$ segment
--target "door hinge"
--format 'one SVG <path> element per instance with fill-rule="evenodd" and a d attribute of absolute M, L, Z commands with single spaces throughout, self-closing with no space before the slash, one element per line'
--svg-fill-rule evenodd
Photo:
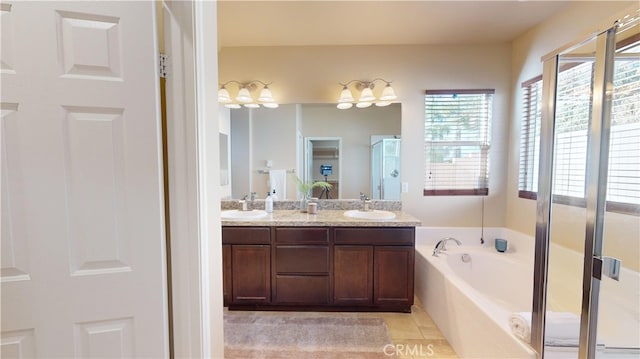
<path fill-rule="evenodd" d="M 167 69 L 168 55 L 160 53 L 159 56 L 159 74 L 160 78 L 167 78 Z"/>
<path fill-rule="evenodd" d="M 619 281 L 621 262 L 619 259 L 612 257 L 608 257 L 604 256 L 600 257 L 594 256 L 593 259 L 593 277 L 601 280 L 603 275 L 608 277 L 614 280 Z"/>

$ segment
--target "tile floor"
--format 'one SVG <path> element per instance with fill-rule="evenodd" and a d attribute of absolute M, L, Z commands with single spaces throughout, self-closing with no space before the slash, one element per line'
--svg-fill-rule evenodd
<path fill-rule="evenodd" d="M 412 309 L 412 313 L 379 313 L 375 312 L 359 313 L 346 312 L 342 313 L 288 312 L 288 314 L 298 315 L 306 317 L 318 315 L 329 316 L 368 317 L 375 317 L 384 319 L 391 337 L 393 341 L 394 347 L 390 347 L 385 354 L 393 354 L 388 356 L 390 358 L 413 359 L 440 358 L 446 359 L 457 358 L 456 354 L 423 307 L 416 297 Z M 266 311 L 262 312 L 242 312 L 248 315 L 277 315 L 283 312 L 275 312 Z"/>
<path fill-rule="evenodd" d="M 416 297 L 410 314 L 402 313 L 375 313 L 385 319 L 390 334 L 398 351 L 396 357 L 406 359 L 423 358 L 457 358 L 456 354 Z M 402 348 L 399 344 L 405 345 Z"/>

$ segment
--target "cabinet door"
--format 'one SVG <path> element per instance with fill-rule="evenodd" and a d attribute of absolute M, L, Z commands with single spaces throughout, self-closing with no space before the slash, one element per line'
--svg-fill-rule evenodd
<path fill-rule="evenodd" d="M 374 304 L 379 305 L 404 304 L 409 305 L 413 305 L 414 283 L 414 248 L 402 246 L 376 246 L 374 250 Z"/>
<path fill-rule="evenodd" d="M 232 302 L 235 304 L 264 304 L 270 302 L 270 245 L 232 245 Z"/>
<path fill-rule="evenodd" d="M 224 306 L 228 306 L 231 301 L 232 279 L 232 254 L 231 245 L 222 245 L 223 263 L 223 300 Z"/>
<path fill-rule="evenodd" d="M 347 305 L 360 305 L 372 303 L 373 287 L 373 246 L 334 246 L 334 304 Z"/>

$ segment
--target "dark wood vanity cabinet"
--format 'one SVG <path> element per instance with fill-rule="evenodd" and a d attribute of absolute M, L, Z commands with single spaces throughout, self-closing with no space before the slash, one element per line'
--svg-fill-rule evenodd
<path fill-rule="evenodd" d="M 413 302 L 414 268 L 414 227 L 223 227 L 223 256 L 225 304 L 232 309 L 345 310 L 409 311 Z"/>
<path fill-rule="evenodd" d="M 402 246 L 376 246 L 374 249 L 374 287 L 373 300 L 375 305 L 412 305 L 414 293 L 414 247 Z"/>
<path fill-rule="evenodd" d="M 414 289 L 414 267 L 415 227 L 386 227 L 382 228 L 360 227 L 350 227 L 348 228 L 335 228 L 334 249 L 334 303 L 348 305 L 370 305 L 379 309 L 395 307 L 409 311 L 413 303 Z"/>
<path fill-rule="evenodd" d="M 223 266 L 223 300 L 224 306 L 228 306 L 231 302 L 232 275 L 232 268 L 231 264 L 232 262 L 231 245 L 227 244 L 222 244 Z"/>
<path fill-rule="evenodd" d="M 273 277 L 272 296 L 274 304 L 305 305 L 326 305 L 330 303 L 330 268 L 329 227 L 310 228 L 304 227 L 275 227 L 275 250 L 273 256 Z"/>
<path fill-rule="evenodd" d="M 235 304 L 269 304 L 271 300 L 271 229 L 267 227 L 223 227 L 222 233 L 223 247 L 223 286 L 224 296 L 228 305 Z"/>
<path fill-rule="evenodd" d="M 374 261 L 373 250 L 373 246 L 362 246 L 336 245 L 334 248 L 334 304 L 347 305 L 371 305 L 373 296 L 373 265 Z"/>

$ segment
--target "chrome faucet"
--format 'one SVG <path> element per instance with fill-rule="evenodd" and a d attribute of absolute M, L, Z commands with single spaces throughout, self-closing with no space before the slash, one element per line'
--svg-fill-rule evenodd
<path fill-rule="evenodd" d="M 369 197 L 365 194 L 361 192 L 360 193 L 360 200 L 361 200 L 363 204 L 363 208 L 362 211 L 371 211 L 371 201 Z"/>
<path fill-rule="evenodd" d="M 250 199 L 252 203 L 254 201 L 255 201 L 256 196 L 256 192 L 251 192 L 250 196 L 251 195 Z"/>
<path fill-rule="evenodd" d="M 239 201 L 240 205 L 241 203 L 242 209 L 240 210 L 244 211 L 248 211 L 247 202 L 247 195 L 246 195 L 241 199 Z"/>
<path fill-rule="evenodd" d="M 444 238 L 437 242 L 432 255 L 437 257 L 440 252 L 442 251 L 446 251 L 446 243 L 449 241 L 453 241 L 459 246 L 463 244 L 460 241 L 456 239 L 451 237 L 446 237 L 448 238 Z"/>

